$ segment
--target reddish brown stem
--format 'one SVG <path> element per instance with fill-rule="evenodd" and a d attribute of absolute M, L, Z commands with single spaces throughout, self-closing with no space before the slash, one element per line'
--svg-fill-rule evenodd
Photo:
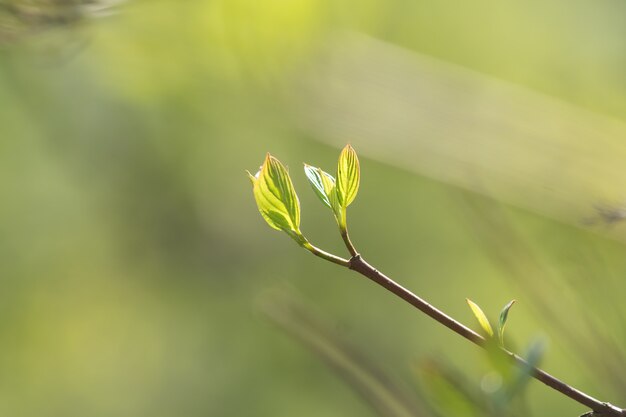
<path fill-rule="evenodd" d="M 349 268 L 368 278 L 410 304 L 430 317 L 466 339 L 479 346 L 484 347 L 486 341 L 483 337 L 433 306 L 421 298 L 383 274 L 366 262 L 360 255 L 356 253 L 349 261 Z M 540 369 L 529 365 L 524 359 L 509 351 L 501 349 L 517 365 L 532 370 L 532 376 L 546 385 L 577 402 L 590 408 L 595 413 L 601 416 L 626 416 L 626 411 L 608 403 L 602 402 L 583 392 L 569 385 Z"/>

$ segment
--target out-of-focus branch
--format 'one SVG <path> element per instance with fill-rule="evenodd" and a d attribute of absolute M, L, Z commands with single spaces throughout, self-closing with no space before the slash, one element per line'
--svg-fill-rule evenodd
<path fill-rule="evenodd" d="M 382 417 L 424 417 L 428 415 L 424 410 L 425 407 L 418 404 L 411 395 L 408 395 L 380 370 L 375 368 L 357 349 L 345 343 L 325 326 L 320 321 L 317 317 L 297 300 L 287 294 L 281 293 L 273 293 L 262 296 L 259 305 L 261 310 L 269 319 L 298 340 L 322 360 L 350 385 L 352 389 Z"/>

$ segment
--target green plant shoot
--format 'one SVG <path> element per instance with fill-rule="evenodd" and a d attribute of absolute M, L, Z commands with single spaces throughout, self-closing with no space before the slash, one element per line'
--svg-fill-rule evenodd
<path fill-rule="evenodd" d="M 360 182 L 360 167 L 358 158 L 356 153 L 352 146 L 348 144 L 343 149 L 340 155 L 337 168 L 336 183 L 335 191 L 336 195 L 339 214 L 337 218 L 339 226 L 344 231 L 346 227 L 346 209 L 354 200 L 357 194 Z"/>
<path fill-rule="evenodd" d="M 512 300 L 505 305 L 501 311 L 499 318 L 498 329 L 498 333 L 500 345 L 504 347 L 504 332 L 506 323 L 508 318 L 508 314 L 510 309 L 517 300 Z"/>
<path fill-rule="evenodd" d="M 314 167 L 305 163 L 304 168 L 305 174 L 315 193 L 322 202 L 329 208 L 333 209 L 332 201 L 335 187 L 335 178 L 320 168 Z"/>
<path fill-rule="evenodd" d="M 339 205 L 345 208 L 349 206 L 355 198 L 358 191 L 360 180 L 360 170 L 359 161 L 356 152 L 349 143 L 342 151 L 339 158 L 337 170 L 337 197 Z"/>
<path fill-rule="evenodd" d="M 494 334 L 492 327 L 490 323 L 482 309 L 475 303 L 469 299 L 466 299 L 467 302 L 483 331 L 491 338 L 493 338 Z"/>
<path fill-rule="evenodd" d="M 336 178 L 319 168 L 304 163 L 304 171 L 315 193 L 322 202 L 332 210 L 342 233 L 346 231 L 346 209 L 354 200 L 357 194 L 360 182 L 360 167 L 358 158 L 354 149 L 348 144 L 343 149 L 340 154 L 338 162 Z"/>

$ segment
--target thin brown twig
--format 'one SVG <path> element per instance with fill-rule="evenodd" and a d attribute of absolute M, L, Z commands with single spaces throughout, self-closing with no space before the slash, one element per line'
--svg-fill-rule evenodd
<path fill-rule="evenodd" d="M 454 319 L 380 272 L 365 261 L 358 253 L 349 260 L 349 269 L 353 270 L 368 278 L 418 309 L 430 317 L 466 339 L 479 346 L 484 347 L 486 342 L 485 338 Z M 533 367 L 525 360 L 519 356 L 503 348 L 502 350 L 516 365 L 526 368 L 531 369 L 533 377 L 551 388 L 588 407 L 601 416 L 626 416 L 626 411 L 608 403 L 602 402 L 583 392 L 567 384 L 539 368 Z"/>

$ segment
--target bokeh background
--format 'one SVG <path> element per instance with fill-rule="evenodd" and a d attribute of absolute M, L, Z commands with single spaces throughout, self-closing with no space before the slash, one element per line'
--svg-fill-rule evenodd
<path fill-rule="evenodd" d="M 626 2 L 603 0 L 427 2 L 399 0 L 132 0 L 1 0 L 0 19 L 0 416 L 92 416 L 475 416 L 494 415 L 491 400 L 502 384 L 484 353 L 355 274 L 311 256 L 264 223 L 256 209 L 245 170 L 255 171 L 268 150 L 288 165 L 302 204 L 302 230 L 316 245 L 345 256 L 331 214 L 316 200 L 301 170 L 302 161 L 333 171 L 340 148 L 349 141 L 361 156 L 362 187 L 348 214 L 352 239 L 369 262 L 465 323 L 478 328 L 464 300 L 471 297 L 494 319 L 506 301 L 518 299 L 510 314 L 507 345 L 522 354 L 537 336 L 546 342 L 541 367 L 594 396 L 626 407 L 625 219 L 626 215 Z M 534 381 L 505 411 L 511 415 L 576 416 L 588 410 Z"/>

